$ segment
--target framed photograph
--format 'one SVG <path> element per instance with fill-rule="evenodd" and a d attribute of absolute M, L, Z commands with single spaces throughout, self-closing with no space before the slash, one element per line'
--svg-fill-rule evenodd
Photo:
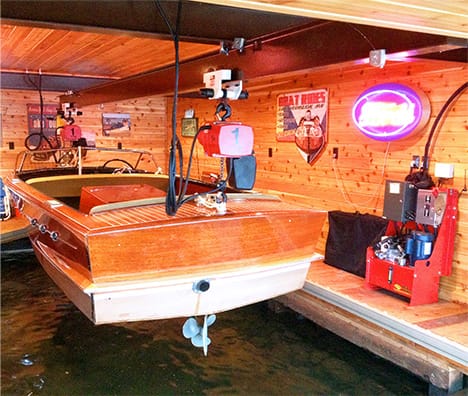
<path fill-rule="evenodd" d="M 129 135 L 131 130 L 131 125 L 130 114 L 118 113 L 102 113 L 103 136 L 124 135 Z"/>
<path fill-rule="evenodd" d="M 29 134 L 35 133 L 39 133 L 41 130 L 41 122 L 42 124 L 42 130 L 44 134 L 48 137 L 55 136 L 56 128 L 57 105 L 51 104 L 43 104 L 42 115 L 42 121 L 41 118 L 41 109 L 40 104 L 27 104 L 28 128 Z"/>
<path fill-rule="evenodd" d="M 195 136 L 196 133 L 198 129 L 198 118 L 182 118 L 182 136 Z"/>

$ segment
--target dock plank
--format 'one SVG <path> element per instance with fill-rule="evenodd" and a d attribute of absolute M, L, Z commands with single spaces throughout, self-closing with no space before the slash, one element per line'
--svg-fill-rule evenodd
<path fill-rule="evenodd" d="M 465 358 L 452 358 L 460 355 L 455 350 L 463 351 L 468 350 L 468 304 L 440 300 L 436 303 L 416 306 L 409 306 L 409 299 L 379 288 L 369 287 L 363 278 L 326 264 L 322 260 L 312 263 L 307 276 L 305 286 L 301 294 L 301 312 L 313 320 L 313 315 L 308 315 L 308 309 L 317 314 L 316 298 L 320 297 L 327 305 L 336 304 L 339 308 L 350 306 L 349 319 L 354 322 L 369 319 L 375 324 L 372 318 L 379 317 L 381 331 L 388 331 L 401 339 L 403 344 L 410 346 L 419 344 L 434 361 L 445 360 L 449 367 L 454 367 L 468 375 L 468 369 Z M 424 338 L 424 342 L 419 342 L 419 337 Z M 293 303 L 290 307 L 295 308 Z"/>
<path fill-rule="evenodd" d="M 307 281 L 337 293 L 362 304 L 379 310 L 399 319 L 426 329 L 435 331 L 449 328 L 456 324 L 460 324 L 460 330 L 464 328 L 468 329 L 468 304 L 463 304 L 441 300 L 437 303 L 417 306 L 409 306 L 408 299 L 381 289 L 367 288 L 365 279 L 329 265 L 320 260 L 312 264 L 307 276 Z M 468 347 L 465 337 L 461 331 L 452 331 L 448 334 L 444 334 L 442 330 L 442 335 L 449 337 L 453 342 L 459 342 Z"/>
<path fill-rule="evenodd" d="M 12 242 L 24 238 L 28 237 L 28 232 L 30 225 L 28 220 L 22 216 L 14 216 L 7 220 L 0 222 L 0 241 L 2 244 Z"/>

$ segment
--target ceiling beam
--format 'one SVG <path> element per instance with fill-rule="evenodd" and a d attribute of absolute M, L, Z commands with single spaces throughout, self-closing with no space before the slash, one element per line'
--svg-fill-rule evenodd
<path fill-rule="evenodd" d="M 64 92 L 69 91 L 79 91 L 89 87 L 103 84 L 113 80 L 102 78 L 69 76 L 59 75 L 53 75 L 44 73 L 40 76 L 36 73 L 10 72 L 0 71 L 0 79 L 2 89 L 36 90 L 41 78 L 41 90 L 46 91 Z"/>
<path fill-rule="evenodd" d="M 323 66 L 367 58 L 372 48 L 385 49 L 388 54 L 412 51 L 423 53 L 425 48 L 436 49 L 466 46 L 466 40 L 459 40 L 461 43 L 452 43 L 446 37 L 365 26 L 360 26 L 331 22 L 325 22 L 319 25 L 314 25 L 292 32 L 254 42 L 248 45 L 242 53 L 232 52 L 228 55 L 216 54 L 180 64 L 179 87 L 181 93 L 198 91 L 202 87 L 203 73 L 210 70 L 225 69 L 241 69 L 244 80 L 310 69 Z M 117 101 L 133 98 L 156 95 L 173 95 L 175 74 L 173 66 L 161 69 L 82 90 L 74 95 L 61 97 L 61 102 L 73 102 L 80 106 Z"/>
<path fill-rule="evenodd" d="M 163 39 L 172 39 L 170 32 L 154 1 L 143 0 L 93 1 L 47 0 L 2 0 L 0 11 L 3 22 L 21 25 L 80 31 L 130 35 Z M 310 22 L 309 18 L 303 16 L 275 14 L 248 9 L 232 8 L 217 4 L 209 4 L 183 0 L 182 5 L 179 36 L 182 41 L 212 44 L 224 40 L 242 37 L 247 40 Z M 178 1 L 160 0 L 161 6 L 174 29 L 177 16 Z M 246 23 L 246 21 L 255 21 L 255 23 Z"/>
<path fill-rule="evenodd" d="M 358 24 L 376 26 L 466 39 L 468 35 L 468 14 L 465 0 L 436 1 L 418 0 L 409 1 L 399 0 L 362 0 L 353 3 L 348 0 L 287 0 L 223 0 L 223 5 L 235 8 L 239 8 L 290 15 L 297 15 L 325 20 L 339 21 Z M 212 4 L 217 4 L 219 0 L 188 0 Z"/>

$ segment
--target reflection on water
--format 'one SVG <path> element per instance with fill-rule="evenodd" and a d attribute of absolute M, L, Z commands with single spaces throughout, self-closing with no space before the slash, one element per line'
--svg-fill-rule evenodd
<path fill-rule="evenodd" d="M 263 303 L 219 314 L 216 323 L 209 328 L 212 341 L 207 357 L 182 336 L 181 330 L 185 319 L 180 319 L 95 326 L 73 306 L 48 278 L 31 253 L 2 258 L 1 296 L 2 300 L 2 395 L 164 395 L 168 394 L 221 395 L 243 394 L 260 395 L 424 395 L 427 388 L 425 383 L 408 373 L 347 342 L 289 311 L 276 314 Z"/>

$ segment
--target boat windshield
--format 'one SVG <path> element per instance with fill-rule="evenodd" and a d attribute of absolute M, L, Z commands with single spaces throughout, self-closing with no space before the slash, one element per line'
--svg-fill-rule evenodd
<path fill-rule="evenodd" d="M 75 147 L 51 150 L 23 151 L 18 155 L 15 169 L 18 174 L 26 174 L 50 170 L 67 170 L 67 173 L 73 173 L 80 174 L 89 170 L 98 171 L 104 173 L 131 173 L 135 172 L 154 173 L 162 173 L 162 169 L 157 164 L 152 153 L 150 151 L 135 149 L 122 149 L 87 147 Z"/>

